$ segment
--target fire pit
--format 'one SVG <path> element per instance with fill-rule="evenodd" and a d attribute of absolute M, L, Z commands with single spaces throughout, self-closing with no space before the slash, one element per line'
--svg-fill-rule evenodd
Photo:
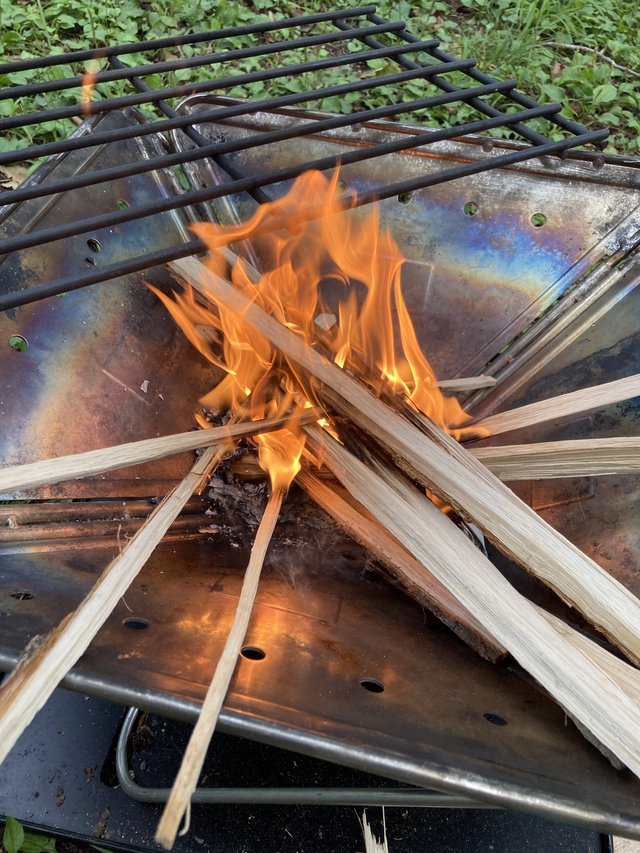
<path fill-rule="evenodd" d="M 188 229 L 192 221 L 244 219 L 258 204 L 281 195 L 292 179 L 312 167 L 328 170 L 341 163 L 340 178 L 362 206 L 379 199 L 380 214 L 408 259 L 402 287 L 419 336 L 439 378 L 487 372 L 499 379 L 495 389 L 470 395 L 466 404 L 477 414 L 637 372 L 635 251 L 640 239 L 637 163 L 582 150 L 557 159 L 570 148 L 603 142 L 607 132 L 589 133 L 560 116 L 556 105 L 538 106 L 512 88 L 443 53 L 435 42 L 419 42 L 399 24 L 384 23 L 369 7 L 131 47 L 133 52 L 151 51 L 152 65 L 128 68 L 122 47 L 64 58 L 64 63 L 102 57 L 110 70 L 6 92 L 9 98 L 127 79 L 135 92 L 0 121 L 3 130 L 50 118 L 90 116 L 68 139 L 38 147 L 48 158 L 22 187 L 3 196 L 0 341 L 6 341 L 0 389 L 5 430 L 0 440 L 5 465 L 189 429 L 195 402 L 212 384 L 210 368 L 186 346 L 142 279 L 166 289 L 172 281 L 160 265 L 203 250 Z M 612 769 L 565 721 L 563 713 L 509 663 L 498 668 L 482 662 L 405 597 L 363 571 L 368 556 L 294 499 L 284 517 L 245 653 L 220 723 L 228 730 L 420 785 L 639 835 L 638 782 Z M 66 683 L 77 689 L 187 719 L 194 719 L 246 566 L 247 527 L 194 498 Z M 32 635 L 48 631 L 80 600 L 119 542 L 139 525 L 147 497 L 164 494 L 189 467 L 189 457 L 172 457 L 162 462 L 7 496 L 46 502 L 2 507 L 4 618 L 0 626 L 3 667 L 9 670 Z M 617 477 L 518 485 L 528 502 L 632 589 L 637 563 L 634 481 Z M 248 74 L 216 70 L 214 82 L 149 89 L 143 80 L 151 74 L 275 53 L 283 62 Z M 573 422 L 535 429 L 535 438 L 633 433 L 637 409 L 629 403 Z M 478 110 L 478 120 L 447 131 L 385 121 L 463 102 Z M 410 84 L 418 89 L 414 103 L 366 110 L 367 89 Z M 353 113 L 338 116 L 289 108 L 346 96 Z M 304 82 L 320 67 L 339 67 L 342 83 L 318 93 Z M 467 136 L 496 127 L 512 129 L 525 143 Z M 383 58 L 391 69 L 385 78 L 367 78 L 365 64 Z M 267 80 L 285 82 L 286 94 L 259 100 Z M 194 56 L 160 61 L 156 52 L 188 46 Z M 551 595 L 520 577 L 532 596 L 551 605 Z M 242 85 L 248 101 L 216 94 Z M 35 152 L 0 154 L 0 166 Z M 153 117 L 135 110 L 143 104 L 160 111 Z"/>

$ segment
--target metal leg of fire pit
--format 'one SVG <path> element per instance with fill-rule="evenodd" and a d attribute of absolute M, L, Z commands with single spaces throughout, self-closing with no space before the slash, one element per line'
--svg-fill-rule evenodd
<path fill-rule="evenodd" d="M 401 807 L 457 808 L 493 808 L 493 806 L 460 796 L 424 789 L 391 788 L 385 789 L 369 788 L 317 787 L 216 787 L 212 788 L 197 788 L 192 796 L 192 802 L 214 804 L 300 805 L 378 806 Z M 118 780 L 124 792 L 133 799 L 142 802 L 162 803 L 168 800 L 171 789 L 144 787 L 131 779 L 128 757 L 129 742 L 140 711 L 136 708 L 130 708 L 124 718 L 118 740 L 115 760 Z"/>
<path fill-rule="evenodd" d="M 30 831 L 125 853 L 154 853 L 158 849 L 152 838 L 163 804 L 134 801 L 117 782 L 114 765 L 116 747 L 115 728 L 122 726 L 122 707 L 66 690 L 57 690 L 10 754 L 0 776 L 0 835 L 5 814 L 15 817 Z M 496 809 L 399 808 L 385 809 L 389 849 L 409 853 L 475 853 L 491 849 L 496 853 L 549 853 L 611 853 L 608 837 L 586 828 L 559 823 L 530 814 Z M 315 853 L 362 850 L 361 809 L 356 807 L 262 804 L 193 805 L 191 833 L 178 839 L 173 853 Z M 219 732 L 204 769 L 213 785 L 228 777 L 237 785 L 252 785 L 255 777 L 269 785 L 281 777 L 288 785 L 357 785 L 376 787 L 375 777 Z M 190 726 L 151 712 L 133 727 L 129 743 L 135 749 L 129 765 L 137 780 L 151 786 L 169 785 L 189 733 Z M 370 807 L 366 814 L 379 838 L 382 832 L 382 809 Z M 379 779 L 388 788 L 395 783 Z"/>

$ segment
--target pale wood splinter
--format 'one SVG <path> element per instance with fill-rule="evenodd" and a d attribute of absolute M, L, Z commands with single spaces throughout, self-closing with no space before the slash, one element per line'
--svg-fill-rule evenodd
<path fill-rule="evenodd" d="M 268 547 L 286 490 L 278 487 L 271 495 L 257 531 L 231 629 L 203 703 L 197 723 L 192 733 L 177 776 L 175 780 L 156 832 L 156 841 L 168 851 L 173 845 L 181 819 L 188 810 L 191 796 L 196 787 L 209 744 L 215 728 L 238 658 L 248 626 L 262 568 Z"/>
<path fill-rule="evenodd" d="M 229 424 L 224 426 L 153 438 L 75 454 L 0 469 L 0 494 L 6 494 L 12 491 L 22 490 L 66 480 L 78 479 L 154 460 L 174 454 L 220 444 L 229 441 L 277 430 L 286 424 L 287 416 Z M 318 416 L 313 409 L 301 415 L 303 423 L 312 423 Z"/>
<path fill-rule="evenodd" d="M 602 476 L 640 472 L 640 438 L 615 437 L 538 443 L 492 447 L 470 448 L 469 452 L 502 481 L 574 477 Z"/>
<path fill-rule="evenodd" d="M 571 416 L 627 400 L 640 395 L 640 374 L 635 374 L 625 378 L 568 393 L 486 417 L 475 423 L 474 426 L 486 429 L 492 436 L 509 431 Z"/>

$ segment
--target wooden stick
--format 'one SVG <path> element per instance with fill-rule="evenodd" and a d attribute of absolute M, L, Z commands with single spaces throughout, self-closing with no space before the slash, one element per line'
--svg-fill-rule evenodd
<path fill-rule="evenodd" d="M 559 441 L 495 447 L 470 448 L 469 452 L 502 481 L 610 475 L 640 472 L 640 438 L 616 437 L 593 439 Z"/>
<path fill-rule="evenodd" d="M 625 588 L 537 515 L 454 440 L 425 418 L 415 416 L 428 438 L 412 423 L 386 406 L 350 375 L 325 359 L 295 334 L 248 300 L 246 296 L 193 258 L 174 263 L 180 274 L 211 299 L 221 302 L 252 325 L 286 356 L 322 383 L 320 391 L 325 400 L 384 445 L 404 468 L 468 520 L 474 521 L 505 553 L 548 584 L 596 625 L 635 661 L 640 663 L 640 602 Z"/>
<path fill-rule="evenodd" d="M 598 476 L 635 473 L 640 471 L 640 438 L 615 437 L 609 438 L 560 441 L 490 447 L 467 447 L 467 451 L 502 481 Z M 246 479 L 256 478 L 263 479 L 265 475 L 256 458 L 246 455 L 232 463 L 231 469 L 235 476 Z M 331 474 L 321 467 L 315 474 L 320 479 L 331 478 Z"/>
<path fill-rule="evenodd" d="M 212 736 L 234 671 L 249 622 L 262 568 L 268 547 L 286 491 L 278 487 L 271 495 L 260 523 L 251 553 L 232 626 L 203 703 L 198 720 L 191 736 L 178 773 L 157 829 L 156 841 L 168 851 L 173 846 L 180 822 L 190 804 L 190 798 L 196 787 L 209 744 Z"/>
<path fill-rule="evenodd" d="M 210 471 L 229 450 L 226 446 L 220 449 L 208 448 L 177 487 L 169 493 L 150 515 L 145 524 L 128 543 L 122 552 L 109 564 L 83 602 L 56 627 L 31 654 L 20 661 L 9 677 L 0 688 L 0 764 L 20 735 L 45 703 L 55 688 L 81 656 L 151 554 L 194 491 L 200 488 Z"/>
<path fill-rule="evenodd" d="M 458 601 L 441 582 L 394 537 L 358 503 L 350 499 L 349 493 L 340 491 L 322 482 L 307 469 L 302 468 L 295 479 L 316 503 L 330 515 L 354 539 L 366 548 L 389 569 L 405 588 L 409 594 L 430 610 L 479 654 L 494 663 L 503 660 L 508 651 Z"/>
<path fill-rule="evenodd" d="M 572 392 L 487 417 L 472 425 L 488 430 L 491 436 L 536 424 L 571 416 L 633 398 L 640 395 L 640 373 L 625 378 Z"/>
<path fill-rule="evenodd" d="M 541 608 L 536 605 L 538 611 L 549 624 L 553 625 L 556 631 L 564 636 L 566 640 L 576 647 L 588 653 L 592 660 L 611 673 L 619 684 L 623 687 L 630 697 L 636 697 L 636 702 L 640 697 L 640 671 L 614 655 L 584 634 L 574 629 L 559 618 Z"/>
<path fill-rule="evenodd" d="M 363 833 L 365 844 L 365 853 L 389 853 L 386 829 L 386 824 L 383 824 L 383 836 L 382 840 L 378 840 L 374 834 L 368 822 L 366 815 L 366 811 L 363 811 L 362 823 Z M 384 821 L 384 806 L 382 810 Z"/>
<path fill-rule="evenodd" d="M 472 377 L 443 380 L 439 380 L 437 384 L 441 391 L 460 392 L 492 387 L 496 384 L 496 378 L 492 376 L 481 375 Z"/>
<path fill-rule="evenodd" d="M 225 442 L 279 429 L 286 425 L 287 416 L 227 425 L 207 430 L 200 430 L 132 442 L 101 449 L 0 469 L 0 494 L 5 494 L 11 490 L 26 489 L 45 484 L 50 484 L 65 480 L 78 479 L 116 469 L 150 461 L 174 454 L 220 444 Z M 312 409 L 302 415 L 303 422 L 310 423 L 320 415 Z"/>
<path fill-rule="evenodd" d="M 318 439 L 317 428 L 307 428 L 312 452 L 322 454 L 325 463 L 352 494 L 360 501 L 473 613 L 570 715 L 636 774 L 640 776 L 640 710 L 637 671 L 586 639 L 567 641 L 568 625 L 561 628 L 516 591 L 490 562 L 442 512 L 389 466 L 378 466 L 374 472 L 328 435 Z"/>
<path fill-rule="evenodd" d="M 546 620 L 563 639 L 588 656 L 595 665 L 608 674 L 637 705 L 640 699 L 640 671 L 615 656 L 587 636 L 572 628 L 557 617 L 536 606 L 540 615 Z M 617 756 L 609 749 L 584 726 L 581 721 L 573 716 L 568 709 L 564 708 L 582 734 L 602 752 L 617 769 L 623 769 L 624 766 Z"/>

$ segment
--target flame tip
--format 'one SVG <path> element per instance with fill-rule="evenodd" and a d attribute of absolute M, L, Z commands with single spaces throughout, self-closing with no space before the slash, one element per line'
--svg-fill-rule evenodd
<path fill-rule="evenodd" d="M 240 257 L 229 273 L 234 286 L 312 348 L 319 341 L 343 370 L 355 360 L 361 360 L 368 369 L 451 434 L 461 434 L 468 419 L 455 398 L 444 398 L 437 386 L 434 372 L 421 350 L 402 290 L 400 273 L 404 260 L 388 228 L 381 228 L 378 205 L 356 212 L 336 194 L 340 172 L 337 167 L 329 177 L 317 171 L 304 172 L 283 197 L 260 207 L 248 222 L 228 227 L 205 223 L 192 224 L 191 229 L 211 250 L 205 264 L 213 271 L 227 276 L 228 259 L 220 249 L 262 233 L 264 221 L 270 216 L 290 230 L 270 236 L 270 267 L 260 276 Z M 234 314 L 221 304 L 216 306 L 217 314 L 197 302 L 192 289 L 172 300 L 149 285 L 183 328 L 188 338 L 208 359 L 227 374 L 203 400 L 216 409 L 247 408 L 254 419 L 291 413 L 287 428 L 257 437 L 261 463 L 271 476 L 272 488 L 287 488 L 298 472 L 304 440 L 299 424 L 300 413 L 313 404 L 313 382 L 285 357 L 277 354 L 269 342 L 240 315 Z M 352 286 L 336 306 L 322 296 L 325 281 Z M 225 358 L 215 356 L 204 328 L 208 324 L 220 334 Z M 299 212 L 320 207 L 323 215 L 307 221 Z M 326 429 L 332 429 L 327 417 L 317 420 Z M 360 302 L 356 293 L 363 287 L 366 294 Z M 391 314 L 395 303 L 397 321 Z M 346 196 L 355 191 L 344 187 Z"/>

